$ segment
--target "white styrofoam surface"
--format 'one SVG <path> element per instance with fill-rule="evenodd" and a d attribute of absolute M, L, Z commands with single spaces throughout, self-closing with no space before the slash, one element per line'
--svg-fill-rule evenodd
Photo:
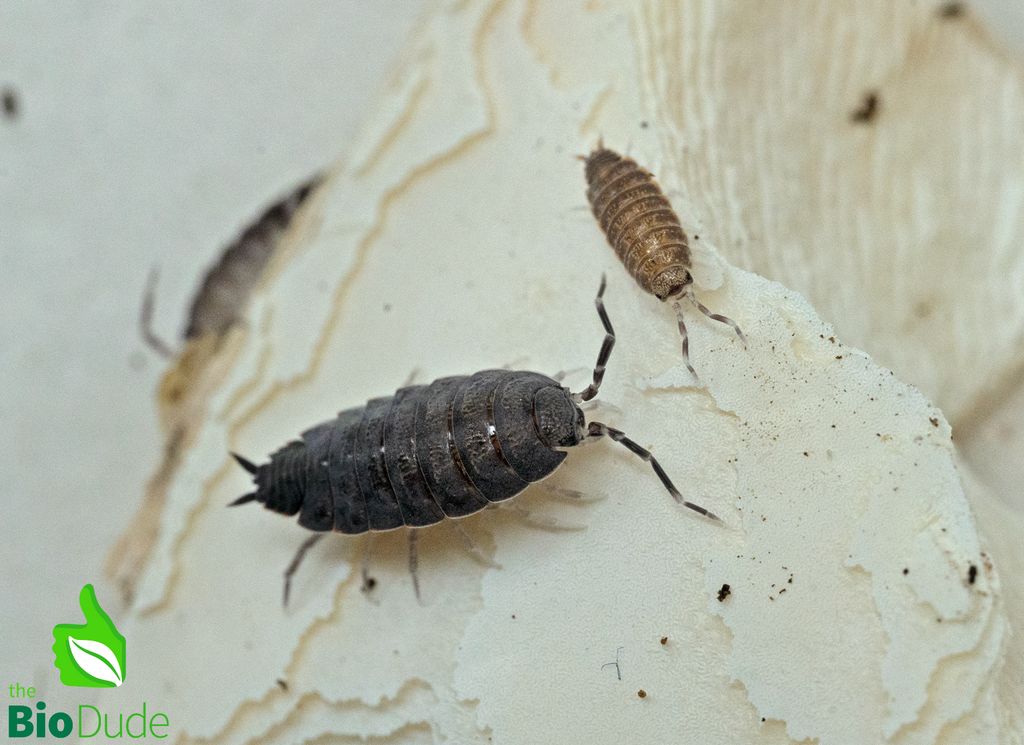
<path fill-rule="evenodd" d="M 318 209 L 320 238 L 282 271 L 251 314 L 255 343 L 271 351 L 272 367 L 244 368 L 211 405 L 236 424 L 208 427 L 181 472 L 159 562 L 145 579 L 150 613 L 124 621 L 133 641 L 134 696 L 148 692 L 172 709 L 182 731 L 241 740 L 260 733 L 298 742 L 326 731 L 389 734 L 410 740 L 440 732 L 465 739 L 523 724 L 475 693 L 506 689 L 505 705 L 561 710 L 597 691 L 628 713 L 608 725 L 648 733 L 668 710 L 724 706 L 720 716 L 771 741 L 786 741 L 776 717 L 789 719 L 790 735 L 834 736 L 843 716 L 801 710 L 800 669 L 763 663 L 794 605 L 738 592 L 720 607 L 715 584 L 739 566 L 721 547 L 744 536 L 792 549 L 783 515 L 819 519 L 822 544 L 834 530 L 850 547 L 845 562 L 814 565 L 848 587 L 847 600 L 866 614 L 842 617 L 875 641 L 861 652 L 884 662 L 875 670 L 834 665 L 827 639 L 811 638 L 828 665 L 871 684 L 874 720 L 906 742 L 929 736 L 973 700 L 980 712 L 971 726 L 993 721 L 991 672 L 1000 648 L 1000 624 L 987 595 L 997 586 L 963 587 L 963 571 L 980 553 L 951 469 L 945 422 L 869 433 L 864 447 L 894 468 L 841 504 L 858 523 L 772 499 L 762 527 L 748 508 L 734 516 L 733 532 L 718 532 L 674 507 L 644 467 L 604 442 L 575 453 L 557 483 L 606 495 L 597 504 L 554 507 L 558 521 L 586 525 L 586 531 L 548 534 L 499 515 L 474 518 L 469 530 L 504 567 L 493 571 L 476 564 L 444 530 L 422 544 L 426 610 L 411 603 L 401 540 L 391 537 L 374 546 L 380 606 L 360 597 L 351 567 L 363 545 L 357 541 L 319 549 L 303 569 L 291 615 L 279 616 L 277 574 L 298 542 L 294 527 L 261 512 L 218 509 L 245 484 L 223 456 L 229 445 L 257 457 L 321 417 L 397 387 L 416 366 L 425 379 L 510 362 L 548 372 L 590 363 L 599 335 L 596 319 L 586 320 L 596 270 L 612 275 L 620 344 L 603 395 L 622 411 L 597 410 L 654 449 L 681 483 L 707 485 L 700 498 L 722 515 L 742 480 L 743 405 L 764 410 L 763 400 L 733 394 L 728 374 L 704 371 L 710 392 L 638 390 L 641 378 L 680 379 L 673 317 L 624 278 L 584 208 L 578 166 L 569 159 L 601 134 L 657 171 L 667 187 L 716 194 L 721 184 L 697 181 L 707 163 L 672 163 L 672 112 L 632 98 L 633 70 L 613 53 L 563 66 L 566 46 L 549 46 L 543 8 L 470 6 L 457 12 L 442 9 L 407 49 L 406 66 L 351 149 L 344 146 L 418 9 L 352 22 L 354 8 L 339 8 L 332 27 L 310 9 L 294 9 L 301 28 L 265 13 L 156 22 L 179 13 L 149 5 L 145 14 L 17 16 L 8 48 L 25 50 L 23 119 L 0 129 L 15 156 L 3 169 L 4 231 L 4 378 L 32 382 L 9 387 L 3 404 L 14 425 L 3 429 L 12 540 L 4 541 L 4 627 L 18 630 L 0 665 L 12 681 L 47 681 L 49 627 L 73 613 L 80 584 L 97 580 L 104 552 L 130 511 L 159 450 L 156 428 L 145 415 L 157 372 L 151 360 L 133 382 L 128 359 L 143 360 L 134 327 L 139 291 L 154 257 L 165 267 L 159 328 L 169 336 L 199 269 L 257 208 L 346 148 L 349 158 Z M 804 331 L 818 322 L 798 300 L 762 299 L 767 316 L 740 307 L 766 288 L 732 274 L 727 290 L 701 297 L 767 338 L 780 317 Z M 607 9 L 557 29 L 615 45 L 659 20 Z M 549 613 L 546 599 L 584 607 L 603 623 L 537 636 L 512 605 Z M 783 355 L 787 365 L 828 365 L 821 386 L 860 361 L 867 375 L 878 373 L 859 353 L 832 363 L 824 342 L 807 333 Z M 745 357 L 726 332 L 696 324 L 692 343 L 710 365 L 764 363 L 756 348 Z M 888 380 L 875 415 L 923 403 Z M 683 703 L 664 693 L 680 683 L 679 669 L 706 686 Z M 935 462 L 925 488 L 905 461 L 923 448 Z M 885 501 L 904 478 L 918 485 L 899 511 Z M 756 197 L 728 178 L 730 163 L 717 168 L 738 206 Z M 733 587 L 761 588 L 772 573 L 761 563 Z M 839 692 L 815 676 L 806 692 L 824 702 Z M 923 498 L 938 507 L 929 528 L 915 529 Z M 576 734 L 591 723 L 570 717 L 543 723 Z M 541 491 L 523 497 L 532 510 L 549 513 L 552 501 Z M 786 453 L 793 468 L 808 470 L 812 449 Z M 682 202 L 684 221 L 700 221 L 713 211 Z M 795 384 L 794 404 L 774 415 L 788 423 L 807 389 Z M 624 685 L 605 667 L 620 645 Z M 642 111 L 652 129 L 620 121 L 628 111 Z M 356 674 L 386 658 L 400 660 L 368 678 Z M 177 257 L 185 244 L 199 254 L 188 271 Z M 919 710 L 923 683 L 935 672 L 930 704 Z M 626 688 L 642 670 L 647 700 Z M 230 386 L 247 380 L 256 390 L 232 399 Z M 647 61 L 667 52 L 647 35 Z M 31 670 L 22 649 L 43 648 Z M 605 549 L 584 563 L 582 549 L 596 545 Z M 473 616 L 462 642 L 452 628 Z M 495 659 L 510 671 L 501 678 L 487 667 Z M 574 567 L 579 581 L 560 580 L 563 567 Z M 52 29 L 66 29 L 67 44 L 52 41 Z M 386 633 L 354 648 L 373 627 Z M 534 578 L 543 589 L 509 590 Z M 237 622 L 211 625 L 209 612 Z M 304 370 L 328 371 L 314 384 Z M 763 613 L 778 624 L 749 624 Z M 951 627 L 937 634 L 931 615 Z M 901 553 L 878 550 L 894 540 Z"/>
<path fill-rule="evenodd" d="M 283 9 L 276 3 L 251 2 L 225 9 L 166 2 L 127 6 L 5 4 L 0 10 L 0 83 L 18 93 L 20 118 L 0 121 L 0 419 L 0 461 L 4 475 L 0 495 L 5 511 L 0 548 L 0 626 L 10 634 L 0 653 L 0 678 L 59 693 L 52 665 L 50 627 L 75 619 L 81 585 L 95 582 L 102 603 L 114 609 L 116 595 L 101 575 L 107 551 L 133 513 L 162 448 L 153 395 L 166 362 L 142 345 L 136 323 L 147 274 L 154 263 L 162 267 L 155 326 L 164 337 L 175 341 L 183 328 L 185 311 L 205 269 L 258 211 L 315 171 L 331 165 L 379 92 L 406 38 L 427 6 L 412 1 L 386 4 L 298 2 Z"/>

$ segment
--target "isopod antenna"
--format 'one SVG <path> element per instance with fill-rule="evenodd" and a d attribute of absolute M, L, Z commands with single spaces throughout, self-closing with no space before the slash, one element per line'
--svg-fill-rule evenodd
<path fill-rule="evenodd" d="M 701 506 L 688 501 L 683 497 L 654 456 L 647 450 L 636 442 L 629 438 L 621 431 L 599 422 L 589 422 L 587 437 L 596 439 L 606 435 L 616 442 L 621 444 L 650 464 L 659 478 L 676 502 L 716 522 L 722 522 L 718 516 Z"/>
<path fill-rule="evenodd" d="M 619 430 L 600 422 L 589 422 L 586 439 L 596 439 L 606 435 L 649 463 L 676 502 L 717 522 L 722 522 L 715 514 L 697 504 L 687 501 L 681 494 L 653 455 L 647 450 Z M 582 392 L 571 395 L 576 402 L 584 402 L 593 399 L 597 394 L 603 380 L 605 369 L 615 343 L 615 333 L 603 302 L 603 296 L 606 286 L 606 276 L 602 275 L 599 291 L 595 299 L 595 304 L 605 330 L 605 335 L 593 373 L 592 383 Z M 722 317 L 715 317 L 694 298 L 691 291 L 689 297 L 708 315 L 716 320 L 721 319 L 733 325 L 743 341 L 743 336 L 738 327 L 731 321 Z M 680 328 L 683 335 L 683 353 L 686 358 L 687 339 L 680 312 Z M 696 376 L 691 367 L 690 371 Z"/>
<path fill-rule="evenodd" d="M 603 302 L 603 295 L 606 288 L 606 277 L 603 273 L 599 289 L 599 291 L 594 301 L 605 330 L 605 335 L 594 370 L 591 384 L 584 390 L 576 394 L 572 394 L 572 398 L 578 403 L 589 401 L 596 397 L 604 377 L 605 370 L 616 340 L 615 334 Z"/>
<path fill-rule="evenodd" d="M 692 303 L 695 308 L 713 320 L 730 325 L 742 344 L 744 349 L 746 348 L 746 339 L 734 320 L 718 313 L 713 313 L 699 301 L 693 293 L 693 283 L 688 283 L 682 292 L 671 298 L 673 307 L 676 311 L 676 316 L 679 320 L 679 334 L 683 339 L 683 359 L 686 363 L 686 368 L 695 379 L 700 380 L 690 363 L 689 346 L 689 340 L 686 334 L 686 324 L 683 320 L 683 307 L 681 302 L 684 298 Z"/>

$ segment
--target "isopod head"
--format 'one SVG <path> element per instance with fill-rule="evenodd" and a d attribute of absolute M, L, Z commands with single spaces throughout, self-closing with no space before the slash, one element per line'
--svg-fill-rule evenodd
<path fill-rule="evenodd" d="M 550 447 L 569 447 L 577 445 L 583 440 L 586 434 L 586 424 L 584 414 L 574 401 L 569 390 L 561 387 L 548 386 L 537 391 L 534 398 L 534 415 L 535 425 L 542 441 Z"/>
<path fill-rule="evenodd" d="M 688 286 L 692 284 L 692 276 L 685 266 L 675 265 L 663 271 L 651 280 L 652 293 L 660 300 L 665 300 L 670 297 L 680 296 Z"/>
<path fill-rule="evenodd" d="M 585 176 L 588 183 L 594 184 L 598 176 L 604 168 L 614 165 L 622 160 L 621 156 L 617 153 L 600 145 L 597 150 L 592 151 L 588 157 L 578 156 L 585 161 Z"/>

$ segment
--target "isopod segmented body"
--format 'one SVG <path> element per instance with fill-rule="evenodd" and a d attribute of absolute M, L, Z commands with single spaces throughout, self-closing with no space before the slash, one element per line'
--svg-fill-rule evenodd
<path fill-rule="evenodd" d="M 628 272 L 644 290 L 663 300 L 671 300 L 677 312 L 684 361 L 690 373 L 697 377 L 688 357 L 688 338 L 679 300 L 686 298 L 711 319 L 730 325 L 746 346 L 746 340 L 736 323 L 727 317 L 712 313 L 697 300 L 693 292 L 693 280 L 690 272 L 692 261 L 687 237 L 675 212 L 652 175 L 633 160 L 600 145 L 585 159 L 585 173 L 588 184 L 587 197 L 594 215 L 612 247 Z"/>
<path fill-rule="evenodd" d="M 679 503 L 712 519 L 719 519 L 703 507 L 684 500 L 653 455 L 619 431 L 599 422 L 587 422 L 579 404 L 596 397 L 616 338 L 602 301 L 604 280 L 595 302 L 606 332 L 590 386 L 576 394 L 548 376 L 529 371 L 485 370 L 472 375 L 440 378 L 429 384 L 401 387 L 393 396 L 371 399 L 365 406 L 344 410 L 333 420 L 319 424 L 271 455 L 269 463 L 258 466 L 235 454 L 237 461 L 253 475 L 257 490 L 238 499 L 232 505 L 256 501 L 282 515 L 299 515 L 299 525 L 319 533 L 330 531 L 352 534 L 432 525 L 448 518 L 464 517 L 512 497 L 553 472 L 568 455 L 562 450 L 607 435 L 650 463 L 667 490 Z M 286 582 L 294 571 L 311 538 L 286 573 Z"/>
<path fill-rule="evenodd" d="M 184 335 L 184 339 L 192 339 L 207 333 L 225 334 L 239 319 L 246 303 L 286 230 L 300 207 L 314 190 L 325 180 L 323 174 L 317 174 L 296 188 L 285 197 L 266 209 L 251 225 L 247 226 L 236 241 L 224 251 L 215 265 L 208 271 L 192 303 Z"/>
<path fill-rule="evenodd" d="M 262 212 L 258 218 L 244 229 L 238 238 L 222 252 L 216 263 L 207 272 L 192 301 L 183 335 L 186 341 L 212 334 L 222 337 L 240 320 L 245 307 L 278 245 L 299 209 L 312 193 L 325 179 L 324 174 L 316 174 Z M 159 276 L 158 268 L 154 266 L 151 270 L 144 295 L 139 320 L 139 328 L 144 341 L 153 349 L 168 358 L 175 355 L 173 347 L 158 336 L 152 329 L 156 288 Z"/>
<path fill-rule="evenodd" d="M 686 235 L 677 216 L 652 175 L 634 161 L 606 148 L 600 147 L 585 160 L 585 172 L 588 184 L 587 196 L 593 212 L 609 242 L 628 272 L 644 290 L 663 300 L 681 293 L 693 281 L 690 275 L 691 255 Z"/>

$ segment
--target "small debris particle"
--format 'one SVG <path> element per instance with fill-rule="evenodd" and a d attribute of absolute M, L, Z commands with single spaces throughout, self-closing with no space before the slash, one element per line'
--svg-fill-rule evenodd
<path fill-rule="evenodd" d="M 619 646 L 616 651 L 616 658 L 614 662 L 605 663 L 601 667 L 602 671 L 606 666 L 613 666 L 616 668 L 616 672 L 618 680 L 621 680 L 621 669 L 619 665 L 619 651 L 625 647 Z"/>
<path fill-rule="evenodd" d="M 723 602 L 731 593 L 731 589 L 729 584 L 723 584 L 718 593 L 717 598 L 719 602 Z"/>
<path fill-rule="evenodd" d="M 364 591 L 367 592 L 372 591 L 375 587 L 377 583 L 376 579 L 372 577 L 368 577 L 363 588 Z"/>
<path fill-rule="evenodd" d="M 930 423 L 934 426 L 938 428 L 939 423 L 937 418 L 929 418 Z"/>
<path fill-rule="evenodd" d="M 906 575 L 910 574 L 909 573 L 909 568 L 904 568 L 903 570 L 903 574 Z"/>
<path fill-rule="evenodd" d="M 2 110 L 4 118 L 12 121 L 18 118 L 20 111 L 20 104 L 18 96 L 13 88 L 5 86 L 0 93 L 0 99 L 2 99 Z"/>
<path fill-rule="evenodd" d="M 841 355 L 839 355 L 835 357 L 835 359 L 840 360 L 844 357 Z"/>
<path fill-rule="evenodd" d="M 637 694 L 639 698 L 645 698 L 647 694 L 646 694 L 645 690 L 641 689 L 640 689 Z"/>
<path fill-rule="evenodd" d="M 779 592 L 780 595 L 786 592 L 787 591 L 786 588 L 781 588 Z"/>
<path fill-rule="evenodd" d="M 972 585 L 975 583 L 978 571 L 977 566 L 973 564 L 969 566 L 968 579 L 968 583 Z"/>
<path fill-rule="evenodd" d="M 966 8 L 963 2 L 947 2 L 939 6 L 937 13 L 940 18 L 947 19 L 955 19 L 963 17 L 966 12 Z"/>
<path fill-rule="evenodd" d="M 384 305 L 383 303 L 383 311 L 386 313 L 391 311 L 393 306 L 389 303 L 385 303 Z"/>
<path fill-rule="evenodd" d="M 648 128 L 649 124 L 647 121 L 641 121 L 640 126 L 645 129 Z"/>
<path fill-rule="evenodd" d="M 803 454 L 805 457 L 809 457 L 809 455 L 807 451 L 804 451 Z"/>
<path fill-rule="evenodd" d="M 869 91 L 864 94 L 860 107 L 851 113 L 851 121 L 858 123 L 870 123 L 876 118 L 879 106 L 879 95 L 877 91 Z"/>
<path fill-rule="evenodd" d="M 666 645 L 668 640 L 668 637 L 662 637 L 660 641 L 660 642 L 662 645 Z"/>
<path fill-rule="evenodd" d="M 285 680 L 278 678 L 276 681 L 277 685 L 284 691 L 288 691 L 288 686 Z"/>
<path fill-rule="evenodd" d="M 514 621 L 516 617 L 513 613 L 511 617 Z"/>

